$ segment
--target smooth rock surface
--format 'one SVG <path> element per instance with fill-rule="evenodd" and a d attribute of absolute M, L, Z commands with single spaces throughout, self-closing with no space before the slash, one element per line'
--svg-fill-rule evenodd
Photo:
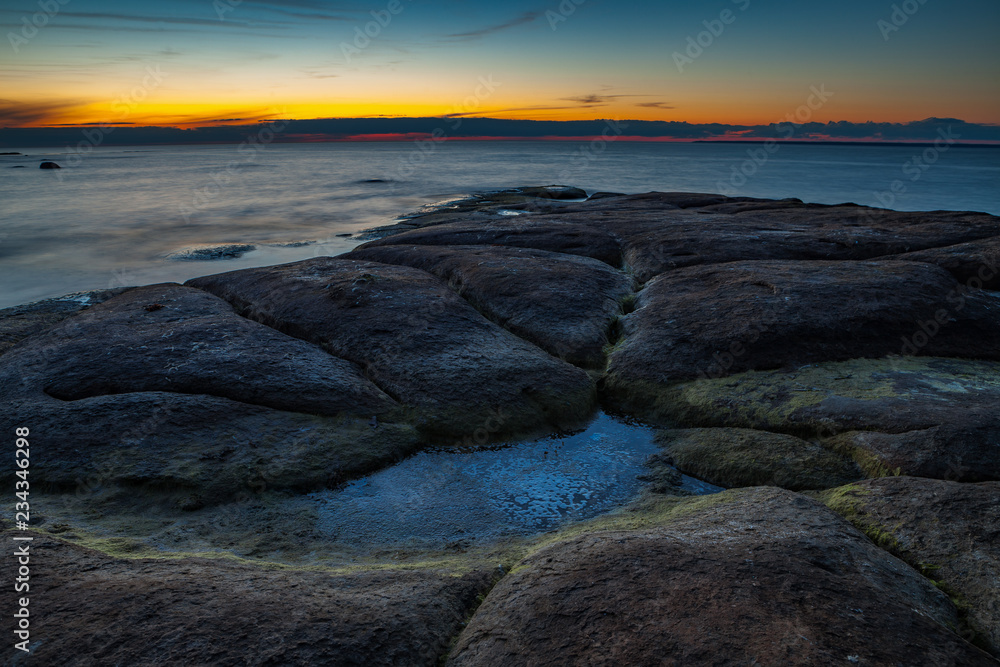
<path fill-rule="evenodd" d="M 568 427 L 587 418 L 594 404 L 594 385 L 586 373 L 549 355 L 490 322 L 433 275 L 414 268 L 337 258 L 322 258 L 285 265 L 220 274 L 191 280 L 187 284 L 212 292 L 233 303 L 242 314 L 294 336 L 320 345 L 327 351 L 355 362 L 379 387 L 402 404 L 416 410 L 413 419 L 426 432 L 448 437 L 465 436 L 481 431 L 495 434 Z"/>
<path fill-rule="evenodd" d="M 543 250 L 594 258 L 616 268 L 622 265 L 621 249 L 617 240 L 607 232 L 594 227 L 563 220 L 544 220 L 524 217 L 452 222 L 432 225 L 392 235 L 366 243 L 361 248 L 395 245 L 495 245 Z"/>
<path fill-rule="evenodd" d="M 337 574 L 329 572 L 285 569 L 218 559 L 118 559 L 33 532 L 32 558 L 37 564 L 30 580 L 32 651 L 29 664 L 58 666 L 69 665 L 315 665 L 436 665 L 479 596 L 489 588 L 491 574 L 479 570 L 463 574 L 442 570 L 379 570 Z M 3 558 L 4 578 L 13 581 L 18 561 L 9 551 Z M 13 533 L 2 533 L 8 544 Z M 14 652 L 8 644 L 4 655 Z"/>
<path fill-rule="evenodd" d="M 50 328 L 68 317 L 132 288 L 123 287 L 111 289 L 80 293 L 7 308 L 0 310 L 0 354 L 4 353 L 21 340 Z"/>
<path fill-rule="evenodd" d="M 635 664 L 720 665 L 775 664 L 958 665 L 995 665 L 995 661 L 948 629 L 957 626 L 958 615 L 946 596 L 907 565 L 875 546 L 858 530 L 815 501 L 785 490 L 759 488 L 721 494 L 680 507 L 661 527 L 632 531 L 592 532 L 543 548 L 527 558 L 493 589 L 461 635 L 449 661 L 451 665 Z"/>
<path fill-rule="evenodd" d="M 188 490 L 198 502 L 217 502 L 254 488 L 315 490 L 385 465 L 415 450 L 419 440 L 412 428 L 390 423 L 402 408 L 361 375 L 351 362 L 331 356 L 317 347 L 236 315 L 227 302 L 204 292 L 172 283 L 131 289 L 23 341 L 0 357 L 0 423 L 7 430 L 28 424 L 34 433 L 33 448 L 45 465 L 35 468 L 32 480 L 60 489 L 115 485 Z M 374 430 L 367 423 L 374 414 L 388 418 Z"/>
<path fill-rule="evenodd" d="M 659 276 L 640 291 L 634 312 L 623 318 L 623 341 L 611 356 L 606 388 L 627 406 L 639 406 L 653 399 L 659 388 L 681 381 L 701 377 L 716 378 L 748 370 L 762 370 L 862 357 L 882 357 L 888 354 L 914 354 L 1000 360 L 1000 301 L 985 292 L 960 296 L 958 283 L 944 269 L 923 263 L 892 261 L 862 262 L 795 262 L 743 262 L 678 269 Z"/>
<path fill-rule="evenodd" d="M 797 199 L 771 200 L 692 193 L 660 193 L 654 192 L 549 208 L 544 215 L 531 219 L 538 225 L 570 219 L 575 224 L 608 231 L 620 241 L 625 261 L 642 283 L 662 273 L 686 266 L 752 260 L 862 260 L 1000 237 L 1000 218 L 983 213 L 946 211 L 902 212 L 846 204 L 834 206 L 804 203 Z"/>
<path fill-rule="evenodd" d="M 330 355 L 319 348 L 237 315 L 227 302 L 203 291 L 171 283 L 137 288 L 91 308 L 20 344 L 0 359 L 0 399 L 26 395 L 33 388 L 64 402 L 97 396 L 156 391 L 215 396 L 276 409 L 331 416 L 345 414 L 362 416 L 383 415 L 397 408 L 396 403 L 366 379 L 352 363 Z"/>
<path fill-rule="evenodd" d="M 267 489 L 306 492 L 327 488 L 393 463 L 418 450 L 421 440 L 412 427 L 382 422 L 373 430 L 365 420 L 316 416 L 270 409 L 217 397 L 161 392 L 144 392 L 92 397 L 68 402 L 30 397 L 3 401 L 0 426 L 8 432 L 29 423 L 32 434 L 32 456 L 45 464 L 32 467 L 32 481 L 39 489 L 83 494 L 106 487 L 132 487 L 131 493 L 168 491 L 189 497 L 181 504 L 195 506 L 220 502 Z M 1 475 L 5 483 L 14 484 L 13 466 Z"/>
<path fill-rule="evenodd" d="M 359 249 L 342 257 L 409 266 L 428 271 L 446 281 L 460 295 L 487 317 L 522 338 L 537 345 L 551 354 L 576 365 L 591 368 L 603 367 L 609 331 L 621 313 L 622 302 L 632 294 L 632 281 L 627 275 L 599 261 L 584 257 L 524 248 L 489 246 L 417 246 L 393 245 Z"/>
<path fill-rule="evenodd" d="M 1000 658 L 1000 482 L 967 484 L 910 477 L 890 477 L 862 482 L 823 494 L 821 498 L 833 509 L 848 519 L 880 545 L 901 558 L 933 580 L 954 599 L 963 617 L 963 635 Z"/>
<path fill-rule="evenodd" d="M 1000 290 L 1000 236 L 964 243 L 901 254 L 892 257 L 896 259 L 931 263 L 946 269 L 966 288 L 975 289 Z"/>

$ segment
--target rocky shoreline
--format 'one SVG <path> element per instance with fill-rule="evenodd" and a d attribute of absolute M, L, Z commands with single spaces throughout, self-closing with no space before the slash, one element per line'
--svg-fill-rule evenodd
<path fill-rule="evenodd" d="M 30 427 L 32 531 L 18 531 L 4 519 L 5 537 L 33 535 L 32 659 L 51 664 L 381 665 L 718 664 L 998 665 L 1000 647 L 1000 292 L 1000 217 L 970 212 L 906 212 L 690 193 L 592 194 L 561 186 L 506 190 L 455 201 L 368 233 L 368 241 L 345 255 L 212 275 L 187 281 L 74 295 L 0 311 L 0 419 L 4 433 Z M 492 540 L 464 539 L 429 548 L 400 541 L 374 549 L 323 528 L 314 498 L 432 447 L 460 450 L 581 431 L 599 409 L 655 429 L 658 452 L 647 461 L 643 492 L 617 511 L 564 522 L 553 530 Z M 682 486 L 682 474 L 728 490 L 698 497 Z M 7 556 L 4 575 L 13 578 L 17 559 Z M 14 489 L 14 468 L 8 466 L 3 484 Z"/>

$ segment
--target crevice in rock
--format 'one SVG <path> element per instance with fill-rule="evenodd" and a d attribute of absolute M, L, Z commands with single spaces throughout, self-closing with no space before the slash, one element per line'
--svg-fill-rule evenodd
<path fill-rule="evenodd" d="M 501 580 L 509 574 L 509 570 L 505 569 L 502 565 L 498 565 L 498 570 L 484 591 L 479 593 L 468 610 L 466 616 L 460 625 L 458 630 L 450 640 L 446 649 L 439 658 L 437 663 L 438 667 L 446 667 L 461 635 L 478 611 L 492 590 L 498 585 Z"/>

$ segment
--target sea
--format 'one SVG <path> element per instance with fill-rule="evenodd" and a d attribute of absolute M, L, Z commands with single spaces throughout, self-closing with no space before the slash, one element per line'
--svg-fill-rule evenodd
<path fill-rule="evenodd" d="M 848 202 L 905 210 L 968 210 L 1000 214 L 1000 147 L 789 144 L 706 143 L 444 141 L 182 146 L 97 147 L 83 154 L 72 149 L 16 147 L 2 149 L 23 155 L 0 155 L 0 308 L 82 291 L 189 279 L 206 274 L 344 253 L 361 242 L 360 233 L 426 207 L 479 192 L 525 185 L 573 185 L 592 192 L 688 191 L 771 198 L 795 197 L 810 202 L 833 204 Z M 63 166 L 58 170 L 40 170 L 38 164 L 49 159 Z M 241 246 L 223 253 L 205 251 L 221 245 Z"/>

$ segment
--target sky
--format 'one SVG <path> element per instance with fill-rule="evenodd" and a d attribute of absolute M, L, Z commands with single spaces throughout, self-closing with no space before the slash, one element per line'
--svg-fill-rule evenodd
<path fill-rule="evenodd" d="M 984 126 L 1000 125 L 1000 3 L 995 0 L 937 0 L 804 2 L 788 0 L 720 0 L 708 2 L 593 0 L 396 0 L 346 1 L 160 0 L 152 4 L 110 0 L 2 0 L 0 10 L 0 128 L 105 125 L 192 128 L 285 119 L 404 117 L 492 118 L 552 121 L 612 119 L 754 126 L 786 121 L 820 123 L 909 123 L 929 118 L 953 119 Z"/>

